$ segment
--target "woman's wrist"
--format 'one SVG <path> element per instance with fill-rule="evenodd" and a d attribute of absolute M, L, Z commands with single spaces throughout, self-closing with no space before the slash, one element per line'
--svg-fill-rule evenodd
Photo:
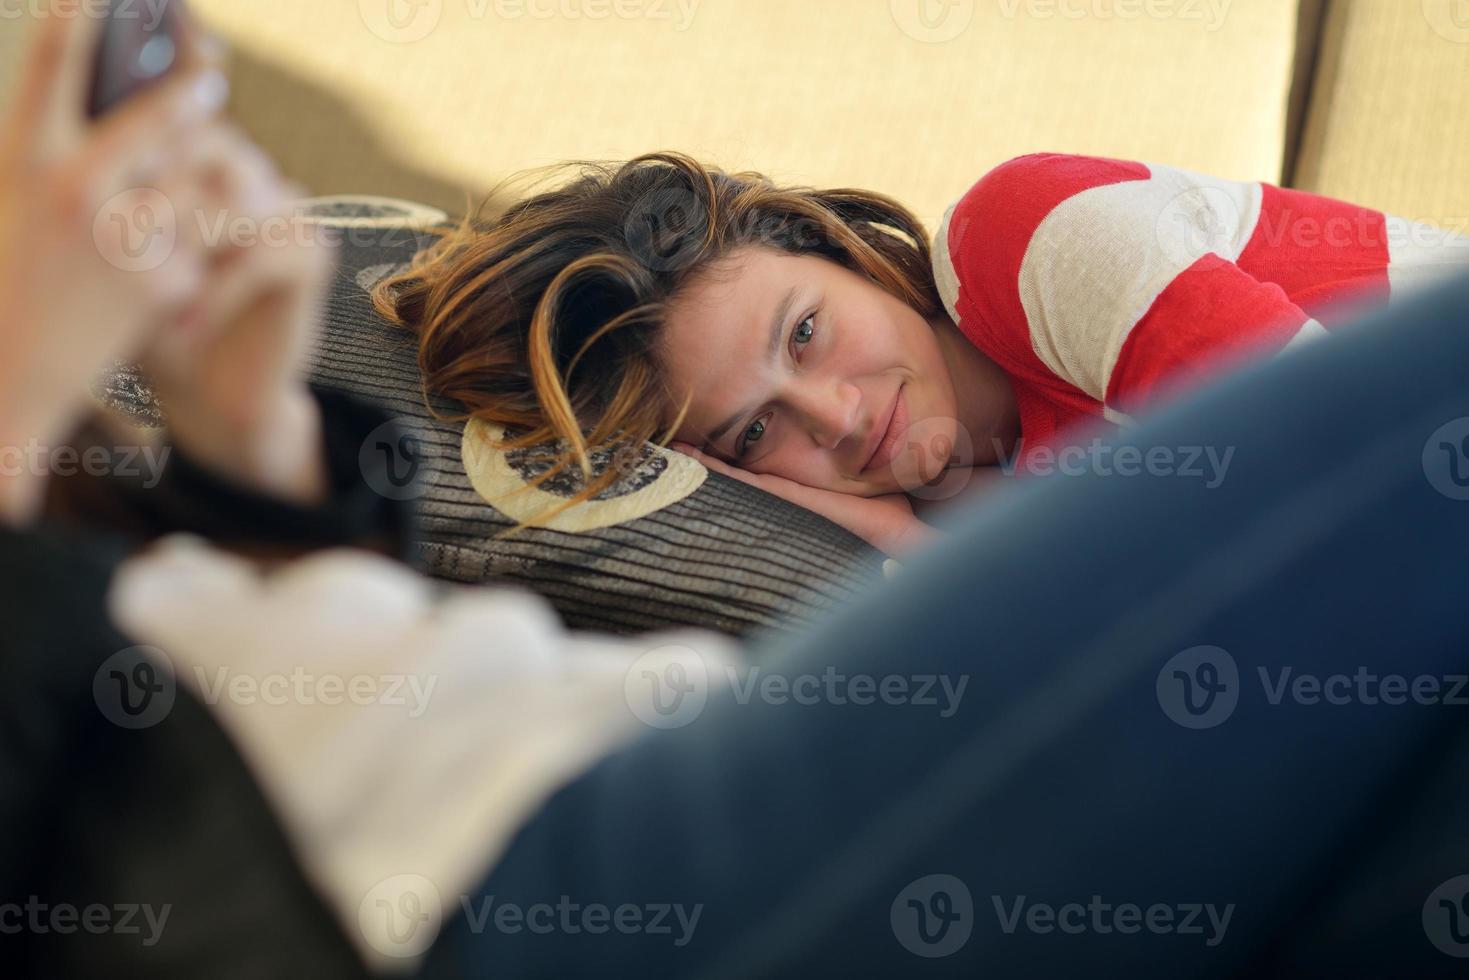
<path fill-rule="evenodd" d="M 900 559 L 937 541 L 941 536 L 940 532 L 914 515 L 896 534 L 892 549 L 888 551 L 890 557 Z"/>
<path fill-rule="evenodd" d="M 80 410 L 55 398 L 45 411 L 29 412 L 9 399 L 0 399 L 0 521 L 13 526 L 24 526 L 34 522 L 42 510 L 53 452 L 68 427 L 68 420 L 75 416 L 80 417 Z M 8 385 L 12 393 L 23 391 L 25 381 L 18 379 Z M 0 376 L 0 386 L 7 385 L 7 380 Z"/>
<path fill-rule="evenodd" d="M 328 498 L 330 490 L 320 412 L 316 399 L 304 385 L 293 385 L 270 402 L 258 416 L 247 421 L 226 421 L 180 410 L 170 422 L 170 434 L 173 444 L 198 465 L 242 487 L 304 507 L 318 506 Z"/>
<path fill-rule="evenodd" d="M 41 511 L 45 490 L 45 477 L 32 472 L 22 447 L 4 441 L 0 446 L 0 523 L 14 527 L 25 527 L 34 522 Z"/>

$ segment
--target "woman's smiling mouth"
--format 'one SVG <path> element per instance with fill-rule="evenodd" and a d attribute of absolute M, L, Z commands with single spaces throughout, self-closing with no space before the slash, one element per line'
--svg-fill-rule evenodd
<path fill-rule="evenodd" d="M 868 460 L 861 470 L 862 475 L 889 464 L 896 456 L 908 423 L 907 407 L 903 395 L 904 386 L 900 385 L 882 433 Z"/>

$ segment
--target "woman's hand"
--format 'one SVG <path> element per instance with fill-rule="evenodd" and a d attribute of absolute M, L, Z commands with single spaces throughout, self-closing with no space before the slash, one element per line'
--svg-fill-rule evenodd
<path fill-rule="evenodd" d="M 315 403 L 299 373 L 316 333 L 335 266 L 335 248 L 318 240 L 317 228 L 292 214 L 291 202 L 301 196 L 299 188 L 282 183 L 272 163 L 239 131 L 224 127 L 188 149 L 202 183 L 219 191 L 196 219 L 201 228 L 231 229 L 236 240 L 215 243 L 199 298 L 165 323 L 142 358 L 143 367 L 162 403 L 173 443 L 195 460 L 231 481 L 305 505 L 320 501 L 327 491 L 320 422 Z"/>
<path fill-rule="evenodd" d="M 142 359 L 167 409 L 173 442 L 202 464 L 254 489 L 309 504 L 326 494 L 317 408 L 296 372 L 315 331 L 319 307 L 335 267 L 331 249 L 316 243 L 312 229 L 289 216 L 287 204 L 301 191 L 281 182 L 273 166 L 242 132 L 215 118 L 228 93 L 207 42 L 189 21 L 182 20 L 181 66 L 176 75 L 134 97 L 95 123 L 85 118 L 86 90 L 99 33 L 96 18 L 51 16 L 38 27 L 39 34 L 0 148 L 0 284 L 9 308 L 0 326 L 0 447 L 60 441 L 89 407 L 88 388 L 98 373 L 117 359 Z M 38 506 L 45 473 L 0 474 L 0 519 L 27 520 Z"/>
<path fill-rule="evenodd" d="M 95 123 L 86 118 L 87 87 L 101 23 L 95 17 L 51 15 L 40 24 L 10 112 L 0 125 L 0 322 L 0 447 L 55 446 L 87 410 L 90 383 L 110 362 L 133 355 L 159 322 L 193 298 L 205 279 L 205 257 L 196 241 L 183 235 L 170 249 L 159 249 L 160 235 L 144 238 L 141 250 L 120 256 L 103 247 L 109 215 L 138 196 L 137 187 L 151 184 L 188 208 L 193 206 L 193 188 L 162 151 L 172 142 L 190 140 L 206 128 L 227 97 L 227 83 L 197 45 L 185 44 L 179 71 Z M 12 465 L 0 471 L 0 520 L 25 521 L 37 510 L 47 474 Z"/>
<path fill-rule="evenodd" d="M 820 515 L 850 531 L 890 557 L 899 558 L 937 538 L 938 532 L 918 519 L 907 496 L 901 493 L 872 497 L 860 497 L 812 487 L 772 474 L 757 474 L 734 467 L 704 453 L 687 443 L 673 442 L 671 448 L 697 459 L 709 469 L 766 491 Z"/>

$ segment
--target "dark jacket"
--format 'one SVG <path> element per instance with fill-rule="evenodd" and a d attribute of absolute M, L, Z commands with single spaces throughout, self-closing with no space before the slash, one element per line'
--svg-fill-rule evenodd
<path fill-rule="evenodd" d="M 386 421 L 377 411 L 338 395 L 319 390 L 332 492 L 322 507 L 304 510 L 242 491 L 218 480 L 174 451 L 159 483 L 151 489 L 114 477 L 94 481 L 111 532 L 52 523 L 24 531 L 0 529 L 0 656 L 5 682 L 0 688 L 0 959 L 11 977 L 342 977 L 363 975 L 363 966 L 343 931 L 303 875 L 270 809 L 225 734 L 184 688 L 160 680 L 148 659 L 110 623 L 104 606 L 110 580 L 119 563 L 148 538 L 172 531 L 191 531 L 225 545 L 283 556 L 314 547 L 357 544 L 406 555 L 410 509 L 375 492 L 379 454 L 360 452 L 366 437 Z"/>

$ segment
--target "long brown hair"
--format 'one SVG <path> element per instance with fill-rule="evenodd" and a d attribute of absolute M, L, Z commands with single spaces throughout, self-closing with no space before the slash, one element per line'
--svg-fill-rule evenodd
<path fill-rule="evenodd" d="M 516 528 L 538 524 L 616 483 L 619 468 L 607 465 L 594 477 L 592 457 L 607 458 L 650 440 L 666 446 L 689 410 L 668 387 L 659 359 L 659 338 L 670 303 L 682 288 L 739 247 L 757 245 L 824 257 L 857 272 L 930 318 L 942 309 L 933 278 L 927 233 L 915 215 L 891 197 L 863 190 L 779 187 L 758 172 L 726 173 L 679 152 L 655 152 L 620 164 L 574 160 L 555 169 L 576 171 L 563 185 L 518 201 L 492 222 L 472 215 L 418 256 L 409 269 L 374 287 L 373 304 L 385 318 L 416 331 L 425 390 L 462 402 L 464 415 L 503 425 L 507 436 L 497 448 L 516 451 L 552 441 L 558 448 L 549 468 L 531 484 L 537 485 L 577 463 L 583 487 L 574 497 Z"/>

